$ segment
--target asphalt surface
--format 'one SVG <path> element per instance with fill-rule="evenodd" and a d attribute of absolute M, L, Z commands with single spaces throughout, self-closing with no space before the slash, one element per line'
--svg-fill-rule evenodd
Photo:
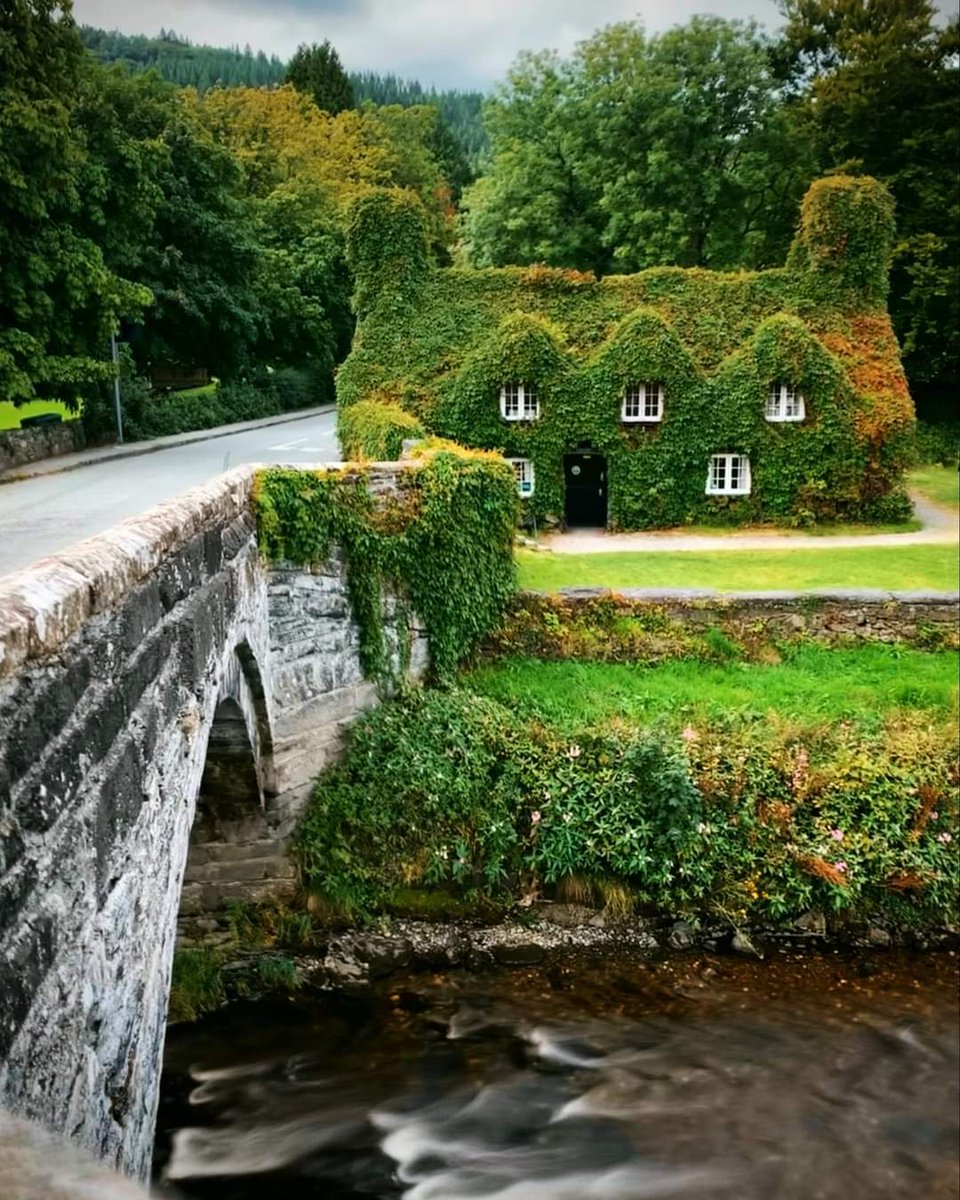
<path fill-rule="evenodd" d="M 335 432 L 336 413 L 329 411 L 312 418 L 241 431 L 233 435 L 171 447 L 136 457 L 108 460 L 61 473 L 34 477 L 0 485 L 0 575 L 15 571 L 100 532 L 230 468 L 247 463 L 284 463 L 310 465 L 341 460 Z"/>

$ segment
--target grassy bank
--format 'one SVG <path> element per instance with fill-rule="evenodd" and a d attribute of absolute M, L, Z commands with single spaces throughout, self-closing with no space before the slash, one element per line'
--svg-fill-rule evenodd
<path fill-rule="evenodd" d="M 668 661 L 654 668 L 633 663 L 555 662 L 515 659 L 479 667 L 464 678 L 465 686 L 504 705 L 523 719 L 539 719 L 563 729 L 617 722 L 654 727 L 679 728 L 689 723 L 737 720 L 792 722 L 813 725 L 823 722 L 854 721 L 862 728 L 881 728 L 888 715 L 896 711 L 921 712 L 938 721 L 956 713 L 958 657 L 954 652 L 932 653 L 872 643 L 861 648 L 832 650 L 807 644 L 785 650 L 781 665 L 737 661 L 711 664 L 688 660 Z"/>
<path fill-rule="evenodd" d="M 597 894 L 616 894 L 620 911 L 636 902 L 670 914 L 727 919 L 734 924 L 790 922 L 811 908 L 920 926 L 952 921 L 957 910 L 958 864 L 955 654 L 917 654 L 871 647 L 845 653 L 803 648 L 780 666 L 673 664 L 639 670 L 624 665 L 509 663 L 475 672 L 452 692 L 417 692 L 385 705 L 354 727 L 345 761 L 320 778 L 297 848 L 309 890 L 334 909 L 353 914 L 383 910 L 393 889 L 440 886 L 479 896 L 549 893 L 575 878 L 594 882 Z"/>
<path fill-rule="evenodd" d="M 616 588 L 697 588 L 732 591 L 861 589 L 955 591 L 960 587 L 960 567 L 956 545 L 926 545 L 831 548 L 826 544 L 823 549 L 775 550 L 721 550 L 706 552 L 635 552 L 568 555 L 519 550 L 517 556 L 519 585 L 523 588 L 551 591 L 564 587 L 589 586 Z"/>
<path fill-rule="evenodd" d="M 925 465 L 908 473 L 908 485 L 922 494 L 926 499 L 947 509 L 951 509 L 955 512 L 960 511 L 960 473 L 955 466 Z"/>

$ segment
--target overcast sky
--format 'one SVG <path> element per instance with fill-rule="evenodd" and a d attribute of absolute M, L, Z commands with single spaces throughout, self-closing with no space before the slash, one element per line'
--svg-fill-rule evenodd
<path fill-rule="evenodd" d="M 331 39 L 347 69 L 389 72 L 443 87 L 485 88 L 502 77 L 520 50 L 552 48 L 565 52 L 596 29 L 613 22 L 639 18 L 650 31 L 663 30 L 705 10 L 726 17 L 753 17 L 772 30 L 779 22 L 774 0 L 629 0 L 73 0 L 77 22 L 130 33 L 156 34 L 162 26 L 196 41 L 217 45 L 247 44 L 287 59 L 299 43 Z"/>

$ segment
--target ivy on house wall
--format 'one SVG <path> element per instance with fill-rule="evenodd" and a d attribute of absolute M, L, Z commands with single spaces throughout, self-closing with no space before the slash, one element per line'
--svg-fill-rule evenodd
<path fill-rule="evenodd" d="M 361 286 L 367 301 L 353 349 L 338 376 L 341 429 L 349 430 L 351 407 L 370 400 L 402 407 L 432 432 L 464 444 L 534 460 L 537 486 L 524 511 L 541 518 L 561 517 L 564 509 L 563 455 L 587 445 L 608 459 L 609 517 L 613 527 L 646 528 L 701 520 L 739 522 L 770 518 L 802 525 L 823 519 L 895 520 L 910 513 L 902 482 L 913 410 L 884 302 L 892 232 L 890 196 L 874 179 L 838 177 L 818 181 L 807 195 L 787 269 L 726 275 L 671 267 L 606 278 L 541 267 L 470 270 L 428 268 L 407 276 L 401 312 L 391 289 L 377 294 L 380 271 L 371 220 L 354 220 L 366 239 L 354 257 L 369 272 Z M 749 496 L 707 496 L 705 488 L 709 455 L 725 451 L 750 455 L 753 488 Z M 621 422 L 621 401 L 625 385 L 651 379 L 664 384 L 663 420 L 645 425 Z M 764 419 L 767 388 L 779 378 L 799 386 L 807 405 L 803 422 L 775 424 Z M 500 415 L 499 388 L 507 381 L 532 383 L 540 396 L 541 418 L 532 422 L 505 422 Z M 410 240 L 413 209 L 400 209 L 396 237 L 378 234 L 387 243 Z M 389 201 L 377 197 L 376 218 L 390 222 Z"/>
<path fill-rule="evenodd" d="M 397 490 L 373 494 L 368 469 L 351 465 L 339 471 L 268 469 L 258 472 L 253 493 L 260 548 L 268 560 L 305 564 L 323 563 L 337 545 L 344 553 L 352 612 L 360 630 L 360 659 L 366 676 L 384 680 L 390 668 L 383 623 L 383 594 L 389 588 L 419 617 L 427 632 L 433 677 L 442 683 L 450 679 L 463 656 L 497 624 L 515 588 L 513 540 L 518 504 L 512 470 L 498 457 L 444 448 L 398 474 Z"/>

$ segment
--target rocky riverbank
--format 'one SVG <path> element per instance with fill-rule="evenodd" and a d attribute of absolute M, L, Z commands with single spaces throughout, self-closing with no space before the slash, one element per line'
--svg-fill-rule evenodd
<path fill-rule="evenodd" d="M 573 967 L 584 961 L 615 963 L 619 959 L 632 963 L 703 954 L 748 958 L 758 962 L 790 952 L 872 954 L 889 950 L 958 952 L 960 935 L 954 927 L 918 930 L 879 923 L 852 923 L 811 911 L 788 926 L 739 928 L 720 922 L 708 925 L 661 917 L 614 918 L 586 905 L 540 901 L 506 919 L 490 922 L 462 919 L 443 921 L 383 918 L 367 926 L 314 932 L 312 945 L 223 942 L 215 948 L 186 950 L 188 954 L 207 954 L 218 975 L 214 989 L 204 974 L 208 995 L 193 1003 L 174 1003 L 172 1017 L 197 1016 L 234 999 L 309 988 L 357 990 L 400 975 L 440 971 L 484 972 L 498 968 L 542 967 L 546 969 Z"/>

